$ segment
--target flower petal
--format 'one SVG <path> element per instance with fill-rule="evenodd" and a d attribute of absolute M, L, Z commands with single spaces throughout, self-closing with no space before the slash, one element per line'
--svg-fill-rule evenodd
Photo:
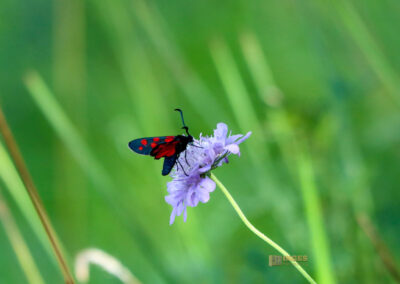
<path fill-rule="evenodd" d="M 188 206 L 193 207 L 197 206 L 199 202 L 199 199 L 197 195 L 195 190 L 192 188 L 191 188 L 188 193 L 186 197 L 185 202 Z"/>
<path fill-rule="evenodd" d="M 218 139 L 222 139 L 226 137 L 228 130 L 228 128 L 226 124 L 224 123 L 218 123 L 217 125 L 217 129 L 214 130 L 214 137 Z"/>
<path fill-rule="evenodd" d="M 239 140 L 235 142 L 235 144 L 239 144 L 243 142 L 245 140 L 249 138 L 249 137 L 252 133 L 250 130 L 245 136 L 239 139 Z"/>
<path fill-rule="evenodd" d="M 208 191 L 199 191 L 198 193 L 198 197 L 201 202 L 204 203 L 208 202 L 210 197 L 210 195 Z"/>
<path fill-rule="evenodd" d="M 215 190 L 216 186 L 215 182 L 211 179 L 209 177 L 205 177 L 200 183 L 200 187 L 208 192 L 213 192 Z"/>
<path fill-rule="evenodd" d="M 240 154 L 239 146 L 235 144 L 232 144 L 225 146 L 224 150 L 225 149 L 232 153 L 233 154 Z"/>
<path fill-rule="evenodd" d="M 224 148 L 224 143 L 220 142 L 215 142 L 217 143 L 214 143 L 212 150 L 217 154 L 221 154 L 223 152 Z"/>
<path fill-rule="evenodd" d="M 176 215 L 175 211 L 176 213 L 176 207 L 174 207 L 171 213 L 169 225 L 170 224 L 171 226 L 174 222 Z"/>
<path fill-rule="evenodd" d="M 179 216 L 181 215 L 186 206 L 185 206 L 183 202 L 179 202 L 177 207 L 176 208 L 176 215 Z"/>
<path fill-rule="evenodd" d="M 226 144 L 232 144 L 236 142 L 236 140 L 237 140 L 242 137 L 244 136 L 242 134 L 238 134 L 236 135 L 230 135 L 226 140 Z"/>
<path fill-rule="evenodd" d="M 183 215 L 184 222 L 186 222 L 187 218 L 187 208 L 185 207 Z"/>
<path fill-rule="evenodd" d="M 211 168 L 211 165 L 208 165 L 199 169 L 199 172 L 202 173 L 208 172 Z"/>

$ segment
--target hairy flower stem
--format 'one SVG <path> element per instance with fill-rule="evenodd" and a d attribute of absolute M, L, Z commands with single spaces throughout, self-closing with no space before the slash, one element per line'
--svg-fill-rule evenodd
<path fill-rule="evenodd" d="M 282 254 L 283 256 L 290 257 L 289 253 L 287 252 L 281 247 L 261 232 L 250 223 L 238 205 L 224 185 L 219 181 L 213 173 L 209 176 L 212 178 L 225 195 L 241 219 L 248 228 L 255 234 Z M 311 277 L 297 262 L 293 260 L 291 262 L 296 269 L 311 283 L 317 283 Z"/>
<path fill-rule="evenodd" d="M 62 252 L 58 239 L 48 217 L 34 184 L 16 142 L 8 125 L 0 105 L 0 130 L 12 158 L 24 184 L 31 200 L 43 226 L 48 237 L 58 262 L 66 284 L 73 284 L 74 281 Z"/>

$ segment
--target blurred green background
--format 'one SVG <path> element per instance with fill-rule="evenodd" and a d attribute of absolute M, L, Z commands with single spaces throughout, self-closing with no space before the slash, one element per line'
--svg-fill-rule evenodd
<path fill-rule="evenodd" d="M 76 254 L 87 247 L 96 247 L 116 257 L 144 283 L 305 283 L 304 279 L 292 266 L 268 267 L 268 256 L 279 254 L 250 232 L 242 223 L 220 190 L 216 189 L 208 203 L 189 209 L 186 224 L 180 217 L 169 227 L 170 206 L 163 200 L 170 177 L 161 177 L 162 163 L 133 153 L 126 147 L 129 141 L 138 137 L 181 134 L 181 122 L 174 108 L 181 107 L 193 136 L 212 134 L 217 122 L 226 122 L 233 133 L 253 132 L 252 136 L 241 146 L 241 158 L 233 157 L 231 163 L 215 171 L 255 226 L 293 255 L 308 255 L 309 261 L 303 266 L 319 283 L 392 283 L 395 279 L 383 263 L 371 240 L 357 220 L 363 217 L 374 227 L 380 241 L 389 248 L 395 263 L 399 263 L 400 243 L 399 175 L 400 165 L 400 39 L 397 28 L 400 23 L 400 2 L 395 0 L 335 1 L 116 1 L 94 0 L 16 1 L 4 0 L 0 2 L 0 95 L 1 104 L 72 268 Z M 62 278 L 45 236 L 19 178 L 1 141 L 0 154 L 0 193 L 12 216 L 0 217 L 0 283 L 24 283 L 28 281 L 14 250 L 25 243 L 45 283 L 62 283 Z M 98 267 L 92 267 L 90 283 L 121 283 Z M 23 239 L 12 249 L 13 235 L 7 223 L 10 218 L 14 219 Z"/>

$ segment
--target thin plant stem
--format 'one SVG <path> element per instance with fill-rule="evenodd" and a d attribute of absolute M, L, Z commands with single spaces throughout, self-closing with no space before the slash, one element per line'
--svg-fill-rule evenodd
<path fill-rule="evenodd" d="M 26 166 L 17 144 L 7 123 L 7 122 L 0 105 L 0 130 L 12 158 L 24 184 L 32 202 L 48 237 L 51 245 L 55 254 L 66 284 L 73 284 L 74 281 L 62 252 L 58 239 L 49 219 L 37 191 L 29 172 Z"/>
<path fill-rule="evenodd" d="M 15 221 L 1 193 L 1 187 L 0 190 L 0 221 L 3 225 L 10 242 L 22 269 L 23 270 L 28 281 L 28 283 L 35 284 L 41 284 L 45 283 L 36 265 L 29 249 L 21 234 Z"/>
<path fill-rule="evenodd" d="M 250 223 L 238 205 L 224 185 L 217 179 L 215 175 L 211 173 L 211 177 L 222 191 L 225 195 L 241 219 L 248 228 L 255 234 L 275 249 L 284 256 L 291 258 L 290 257 L 289 253 L 286 251 L 272 240 L 262 233 Z M 303 275 L 303 277 L 309 281 L 309 283 L 316 283 L 314 279 L 294 260 L 290 261 L 296 269 Z"/>
<path fill-rule="evenodd" d="M 389 249 L 379 235 L 376 229 L 370 219 L 366 214 L 361 213 L 357 217 L 357 221 L 359 225 L 373 245 L 381 259 L 385 267 L 396 282 L 400 283 L 400 273 L 396 266 L 395 261 Z"/>
<path fill-rule="evenodd" d="M 3 143 L 3 141 L 0 141 L 0 179 L 3 183 L 5 187 L 8 191 L 10 195 L 14 200 L 19 209 L 31 227 L 33 231 L 36 235 L 46 252 L 49 256 L 52 262 L 56 261 L 51 247 L 48 241 L 45 231 L 41 225 L 41 222 L 35 211 L 35 209 L 31 201 L 23 183 Z"/>

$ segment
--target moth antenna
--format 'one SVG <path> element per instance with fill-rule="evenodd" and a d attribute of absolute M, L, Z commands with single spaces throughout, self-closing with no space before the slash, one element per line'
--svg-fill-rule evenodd
<path fill-rule="evenodd" d="M 184 120 L 183 113 L 181 109 L 178 108 L 174 110 L 180 112 L 181 117 L 183 125 L 183 127 L 186 127 Z"/>
<path fill-rule="evenodd" d="M 182 110 L 178 108 L 174 110 L 180 112 L 181 118 L 183 125 L 182 129 L 185 129 L 187 134 L 190 135 L 188 131 L 188 128 L 185 124 Z"/>

